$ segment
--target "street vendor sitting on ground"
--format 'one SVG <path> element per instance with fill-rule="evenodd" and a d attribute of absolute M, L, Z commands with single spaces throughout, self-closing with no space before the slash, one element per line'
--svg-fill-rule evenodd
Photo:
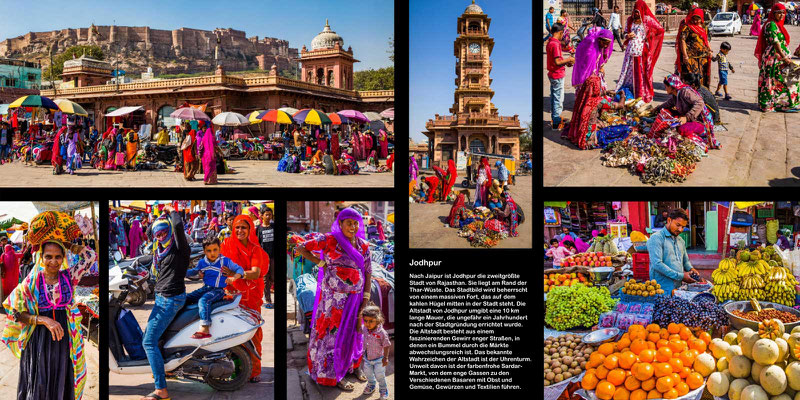
<path fill-rule="evenodd" d="M 672 74 L 664 78 L 664 82 L 669 99 L 654 109 L 656 115 L 660 113 L 662 109 L 668 110 L 673 117 L 677 119 L 679 124 L 678 131 L 685 136 L 691 134 L 704 138 L 709 148 L 718 148 L 719 144 L 714 135 L 714 124 L 711 114 L 705 104 L 701 95 L 693 88 L 685 83 L 676 75 Z"/>
<path fill-rule="evenodd" d="M 647 242 L 647 246 L 650 262 L 650 270 L 649 275 L 650 279 L 655 279 L 666 293 L 670 293 L 681 285 L 681 282 L 693 283 L 697 281 L 691 277 L 692 273 L 699 275 L 698 271 L 691 266 L 686 248 L 684 239 L 679 236 L 688 223 L 688 214 L 682 209 L 678 208 L 670 211 L 665 228 L 653 234 Z"/>

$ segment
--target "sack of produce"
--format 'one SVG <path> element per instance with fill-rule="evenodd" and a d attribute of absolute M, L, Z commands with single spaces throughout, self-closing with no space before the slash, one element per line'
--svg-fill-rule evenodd
<path fill-rule="evenodd" d="M 773 219 L 766 222 L 767 237 L 767 241 L 769 244 L 773 244 L 777 242 L 777 233 L 779 226 L 779 222 L 777 219 Z"/>

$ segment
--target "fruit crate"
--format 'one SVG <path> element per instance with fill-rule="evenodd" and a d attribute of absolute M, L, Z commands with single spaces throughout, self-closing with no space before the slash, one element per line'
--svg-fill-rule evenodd
<path fill-rule="evenodd" d="M 620 301 L 623 303 L 654 303 L 660 298 L 665 295 L 661 295 L 647 296 L 648 297 L 633 295 L 628 295 L 620 292 Z"/>
<path fill-rule="evenodd" d="M 649 280 L 649 253 L 633 253 L 633 279 L 638 281 L 642 281 Z"/>

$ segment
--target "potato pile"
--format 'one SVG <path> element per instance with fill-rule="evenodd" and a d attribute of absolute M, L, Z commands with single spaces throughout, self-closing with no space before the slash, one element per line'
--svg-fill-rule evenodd
<path fill-rule="evenodd" d="M 581 335 L 566 334 L 558 337 L 551 337 L 544 340 L 544 386 L 548 386 L 579 375 L 584 371 L 586 365 L 590 355 L 595 349 L 590 345 L 583 343 Z"/>

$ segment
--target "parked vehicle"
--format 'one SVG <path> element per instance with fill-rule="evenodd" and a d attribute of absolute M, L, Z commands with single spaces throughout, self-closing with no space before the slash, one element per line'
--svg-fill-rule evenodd
<path fill-rule="evenodd" d="M 709 28 L 709 32 L 714 35 L 731 35 L 731 36 L 740 34 L 742 29 L 742 22 L 738 14 L 734 12 L 723 12 L 715 15 L 712 20 Z"/>
<path fill-rule="evenodd" d="M 247 383 L 253 367 L 250 355 L 257 355 L 252 339 L 256 330 L 265 322 L 257 312 L 238 306 L 242 295 L 237 295 L 232 299 L 218 301 L 212 305 L 212 314 L 211 339 L 191 339 L 192 334 L 198 330 L 201 322 L 199 317 L 197 304 L 187 305 L 177 314 L 159 341 L 159 348 L 164 358 L 164 367 L 168 374 L 205 383 L 217 390 L 224 391 L 238 390 Z M 126 345 L 116 323 L 109 323 L 109 370 L 119 374 L 138 374 L 148 376 L 152 374 L 147 358 L 131 359 L 126 353 Z M 111 297 L 108 302 L 110 321 L 118 321 L 125 310 L 124 305 L 130 289 L 130 281 L 124 277 L 121 269 L 114 267 L 109 272 L 109 290 Z M 124 332 L 128 338 L 131 332 Z"/>
<path fill-rule="evenodd" d="M 147 143 L 144 148 L 145 150 L 145 160 L 152 162 L 162 162 L 168 165 L 172 165 L 177 161 L 178 155 L 178 149 L 176 145 L 159 145 L 152 143 Z"/>

